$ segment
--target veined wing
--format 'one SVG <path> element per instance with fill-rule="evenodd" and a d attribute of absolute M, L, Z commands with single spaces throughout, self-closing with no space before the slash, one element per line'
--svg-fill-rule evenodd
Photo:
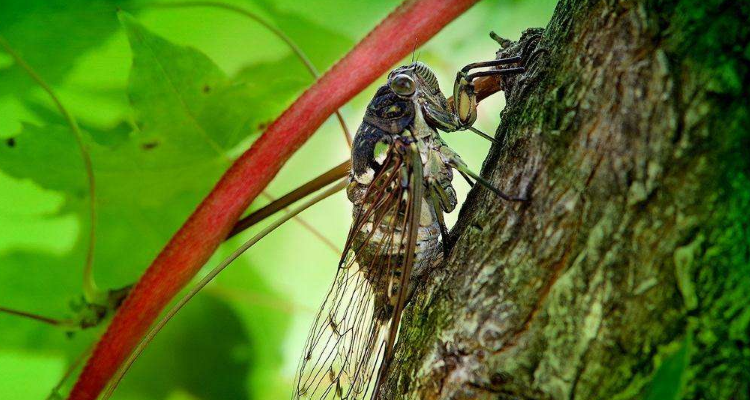
<path fill-rule="evenodd" d="M 369 186 L 363 189 L 362 206 L 358 207 L 334 281 L 316 317 L 305 346 L 297 376 L 293 399 L 364 399 L 375 390 L 376 382 L 386 369 L 392 355 L 401 314 L 404 306 L 413 263 L 423 195 L 422 164 L 415 144 L 398 141 L 391 147 L 382 168 Z"/>

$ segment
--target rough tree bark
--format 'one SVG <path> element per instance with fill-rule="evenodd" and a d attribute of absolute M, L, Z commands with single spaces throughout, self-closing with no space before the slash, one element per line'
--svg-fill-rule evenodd
<path fill-rule="evenodd" d="M 475 188 L 461 211 L 450 256 L 421 287 L 406 312 L 399 343 L 382 398 L 459 399 L 595 399 L 668 398 L 750 399 L 750 189 L 750 118 L 747 104 L 750 61 L 750 6 L 744 1 L 643 0 L 617 1 L 562 0 L 537 46 L 547 51 L 537 54 L 523 80 L 507 82 L 507 103 L 497 135 L 505 140 L 492 148 L 482 172 L 506 192 L 531 194 L 529 204 L 505 203 L 484 189 Z M 513 53 L 519 46 L 510 46 L 500 52 Z"/>

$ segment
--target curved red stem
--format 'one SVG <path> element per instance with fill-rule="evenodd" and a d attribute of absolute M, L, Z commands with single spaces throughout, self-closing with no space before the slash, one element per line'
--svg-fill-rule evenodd
<path fill-rule="evenodd" d="M 69 396 L 73 400 L 92 400 L 96 398 L 169 301 L 188 283 L 210 257 L 248 206 L 273 178 L 287 160 L 317 129 L 333 112 L 387 71 L 392 65 L 408 55 L 416 45 L 424 43 L 478 0 L 411 0 L 399 6 L 350 52 L 288 108 L 243 155 L 239 157 L 148 268 L 115 315 L 109 327 L 102 337 Z"/>

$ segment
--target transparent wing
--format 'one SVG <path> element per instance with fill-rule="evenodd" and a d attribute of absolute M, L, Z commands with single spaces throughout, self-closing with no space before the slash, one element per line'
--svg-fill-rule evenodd
<path fill-rule="evenodd" d="M 395 340 L 413 259 L 422 193 L 421 163 L 415 147 L 401 143 L 401 152 L 390 151 L 383 168 L 368 187 L 362 189 L 361 206 L 355 206 L 355 216 L 333 284 L 317 314 L 306 343 L 297 375 L 294 399 L 363 399 L 372 393 L 378 373 L 390 357 Z"/>

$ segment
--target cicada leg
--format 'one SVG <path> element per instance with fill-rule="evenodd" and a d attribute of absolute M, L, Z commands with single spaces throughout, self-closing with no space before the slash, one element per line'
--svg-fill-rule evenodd
<path fill-rule="evenodd" d="M 457 170 L 471 184 L 471 177 L 478 183 L 495 193 L 499 197 L 507 201 L 516 201 L 523 202 L 528 201 L 528 197 L 519 197 L 508 195 L 496 187 L 490 182 L 477 173 L 472 171 L 464 161 L 454 152 L 445 146 L 442 150 L 443 156 L 447 158 L 447 163 L 453 168 Z"/>
<path fill-rule="evenodd" d="M 453 98 L 453 110 L 457 120 L 458 125 L 457 129 L 467 129 L 471 127 L 477 118 L 477 98 L 474 86 L 474 79 L 487 76 L 500 76 L 521 73 L 526 70 L 522 67 L 515 67 L 500 69 L 494 69 L 470 73 L 471 69 L 499 66 L 518 63 L 523 59 L 519 56 L 490 61 L 473 63 L 467 65 L 458 72 L 454 83 Z"/>
<path fill-rule="evenodd" d="M 441 187 L 437 184 L 431 184 L 429 193 L 430 195 L 430 200 L 435 211 L 441 234 L 442 240 L 442 248 L 444 257 L 447 258 L 448 255 L 446 243 L 448 239 L 448 232 L 446 224 L 445 225 L 443 210 L 441 204 L 441 196 L 443 199 L 445 194 Z"/>

